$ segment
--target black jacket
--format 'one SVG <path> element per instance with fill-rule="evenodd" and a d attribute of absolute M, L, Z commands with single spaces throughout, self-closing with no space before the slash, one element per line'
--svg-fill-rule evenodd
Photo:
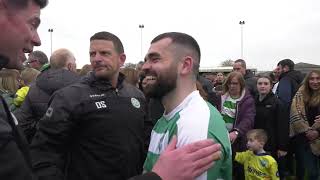
<path fill-rule="evenodd" d="M 0 180 L 31 180 L 32 178 L 30 158 L 28 149 L 28 145 L 26 140 L 22 133 L 16 125 L 14 119 L 9 110 L 8 106 L 3 98 L 0 94 Z M 0 54 L 0 70 L 7 61 L 3 60 Z"/>
<path fill-rule="evenodd" d="M 55 91 L 73 83 L 74 83 L 80 79 L 77 74 L 73 72 L 63 69 L 49 69 L 42 72 L 37 78 L 35 82 L 31 85 L 27 95 L 23 103 L 20 108 L 15 111 L 14 113 L 17 118 L 19 122 L 19 126 L 21 127 L 27 138 L 30 144 L 36 130 L 36 125 L 37 123 L 45 113 L 48 107 L 48 103 L 51 96 Z"/>
<path fill-rule="evenodd" d="M 256 112 L 254 128 L 257 129 L 263 129 L 267 132 L 268 136 L 268 141 L 265 146 L 265 150 L 271 152 L 274 156 L 277 150 L 288 151 L 289 131 L 289 123 L 286 118 L 287 112 L 280 100 L 271 92 L 260 102 L 258 96 L 255 97 Z"/>
<path fill-rule="evenodd" d="M 71 85 L 55 92 L 49 103 L 49 107 L 45 115 L 38 123 L 38 130 L 32 141 L 31 150 L 33 169 L 37 176 L 41 179 L 52 179 L 85 180 L 83 179 L 98 180 L 104 179 L 113 180 L 123 180 L 141 173 L 145 155 L 143 134 L 144 120 L 146 117 L 145 108 L 145 99 L 143 93 L 135 87 L 124 82 L 122 74 L 119 78 L 117 89 L 113 88 L 109 81 L 99 80 L 91 73 L 80 82 Z"/>
<path fill-rule="evenodd" d="M 147 172 L 149 173 L 146 173 L 142 175 L 136 176 L 129 179 L 130 180 L 162 180 L 161 177 L 156 174 L 157 173 L 151 172 Z"/>
<path fill-rule="evenodd" d="M 221 106 L 221 100 L 219 96 L 217 96 L 215 91 L 214 90 L 214 85 L 209 80 L 202 76 L 198 76 L 197 80 L 200 82 L 203 88 L 208 95 L 208 102 L 209 102 L 219 110 L 221 109 L 220 104 Z"/>
<path fill-rule="evenodd" d="M 291 102 L 296 92 L 299 88 L 304 78 L 300 71 L 291 70 L 293 71 L 286 72 L 281 74 L 280 77 L 276 95 L 282 102 L 286 107 L 289 111 L 291 103 Z"/>
<path fill-rule="evenodd" d="M 244 76 L 245 83 L 246 87 L 249 91 L 252 96 L 253 96 L 254 98 L 257 93 L 257 79 L 255 78 L 253 73 L 251 72 L 253 71 L 247 70 L 246 69 L 246 74 Z"/>

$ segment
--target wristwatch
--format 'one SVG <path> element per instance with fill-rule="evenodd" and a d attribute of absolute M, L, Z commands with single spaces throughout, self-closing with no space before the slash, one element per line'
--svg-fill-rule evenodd
<path fill-rule="evenodd" d="M 235 131 L 233 131 L 238 137 L 239 133 L 236 129 Z"/>

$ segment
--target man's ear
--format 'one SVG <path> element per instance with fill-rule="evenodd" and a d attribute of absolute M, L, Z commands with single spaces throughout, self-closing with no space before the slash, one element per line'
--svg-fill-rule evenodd
<path fill-rule="evenodd" d="M 126 55 L 123 53 L 121 54 L 120 55 L 119 60 L 120 66 L 121 68 L 124 64 L 126 59 Z"/>
<path fill-rule="evenodd" d="M 192 57 L 190 56 L 186 56 L 186 58 L 185 56 L 181 62 L 182 64 L 180 73 L 183 75 L 190 74 L 188 73 L 192 72 L 193 66 L 193 61 L 194 61 Z"/>
<path fill-rule="evenodd" d="M 290 70 L 289 66 L 285 65 L 284 68 L 285 72 L 288 72 Z"/>
<path fill-rule="evenodd" d="M 73 71 L 72 63 L 68 63 L 67 66 L 67 68 L 69 71 Z"/>

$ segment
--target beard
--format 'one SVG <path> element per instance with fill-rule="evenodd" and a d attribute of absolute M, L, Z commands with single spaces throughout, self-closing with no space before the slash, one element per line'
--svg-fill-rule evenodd
<path fill-rule="evenodd" d="M 177 76 L 176 70 L 169 70 L 165 72 L 164 72 L 159 75 L 155 74 L 157 73 L 152 73 L 146 72 L 146 74 L 151 75 L 156 77 L 156 80 L 150 80 L 155 82 L 149 83 L 147 83 L 143 90 L 146 96 L 150 98 L 155 98 L 160 99 L 168 93 L 175 89 L 176 88 Z"/>

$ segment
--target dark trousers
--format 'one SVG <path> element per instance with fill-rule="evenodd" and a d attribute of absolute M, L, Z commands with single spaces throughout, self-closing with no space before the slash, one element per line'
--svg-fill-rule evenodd
<path fill-rule="evenodd" d="M 233 180 L 245 180 L 244 166 L 241 164 L 235 161 L 235 157 L 236 153 L 234 150 L 234 147 L 232 150 L 232 155 L 233 163 L 232 161 L 233 171 L 233 175 L 232 173 Z"/>
<path fill-rule="evenodd" d="M 241 164 L 235 161 L 233 161 L 233 180 L 245 180 L 244 170 L 244 166 Z"/>
<path fill-rule="evenodd" d="M 287 164 L 287 160 L 286 156 L 278 158 L 279 157 L 275 156 L 274 157 L 276 160 L 278 165 L 278 169 L 280 178 L 280 180 L 283 180 L 287 175 L 288 177 Z"/>
<path fill-rule="evenodd" d="M 320 174 L 319 159 L 319 158 L 312 153 L 309 143 L 306 142 L 296 146 L 295 149 L 296 160 L 297 170 L 296 175 L 298 180 L 302 180 L 304 179 L 305 171 L 307 171 L 308 177 L 307 179 L 313 180 L 317 180 Z"/>

